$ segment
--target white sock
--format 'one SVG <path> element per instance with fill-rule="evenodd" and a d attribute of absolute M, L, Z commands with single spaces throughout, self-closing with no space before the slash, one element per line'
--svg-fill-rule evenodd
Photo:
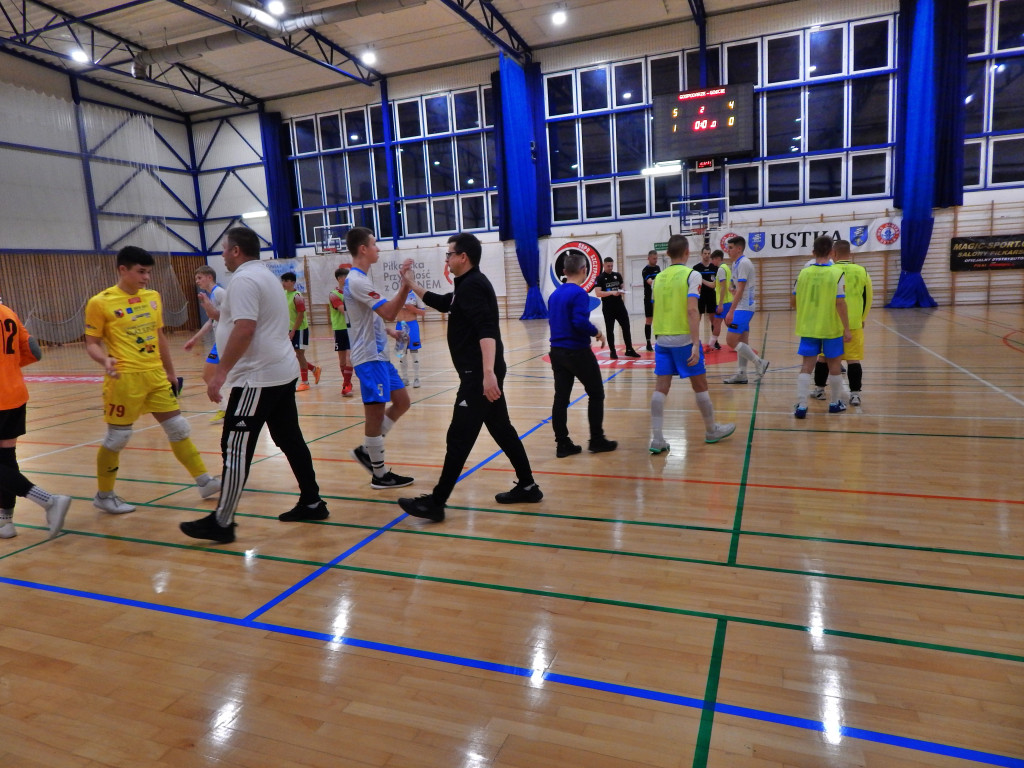
<path fill-rule="evenodd" d="M 6 509 L 0 508 L 0 526 L 8 523 L 12 523 L 13 519 L 13 509 Z"/>
<path fill-rule="evenodd" d="M 33 486 L 25 497 L 46 509 L 49 504 L 52 497 L 48 492 L 37 486 Z"/>
<path fill-rule="evenodd" d="M 385 461 L 385 445 L 383 434 L 375 437 L 367 436 L 364 439 L 364 446 L 370 458 L 374 476 L 380 478 L 386 474 Z"/>
<path fill-rule="evenodd" d="M 704 392 L 694 393 L 698 407 L 705 422 L 706 432 L 711 433 L 715 429 L 714 409 L 709 392 L 705 391 Z"/>
<path fill-rule="evenodd" d="M 746 370 L 746 362 L 753 363 L 757 366 L 761 363 L 761 359 L 744 341 L 737 344 L 736 349 L 737 355 L 743 370 Z"/>
<path fill-rule="evenodd" d="M 389 417 L 385 413 L 382 423 L 382 433 L 381 437 L 386 436 L 388 433 L 394 426 L 396 422 Z"/>
<path fill-rule="evenodd" d="M 650 408 L 652 437 L 653 441 L 660 443 L 664 443 L 663 428 L 664 404 L 667 396 L 659 391 L 655 391 L 652 395 Z"/>
<path fill-rule="evenodd" d="M 419 379 L 419 368 L 420 364 L 419 357 L 419 350 L 410 353 L 412 357 L 413 371 L 413 375 L 414 379 Z"/>
<path fill-rule="evenodd" d="M 400 364 L 401 372 L 401 376 L 403 380 L 408 379 L 408 366 L 409 354 L 410 353 L 406 352 L 401 359 Z"/>
<path fill-rule="evenodd" d="M 802 407 L 807 407 L 808 399 L 813 378 L 811 373 L 801 373 L 798 375 L 797 386 L 797 404 Z"/>
<path fill-rule="evenodd" d="M 845 380 L 842 375 L 835 376 L 830 374 L 827 383 L 831 393 L 830 403 L 839 402 L 849 402 L 849 391 Z"/>

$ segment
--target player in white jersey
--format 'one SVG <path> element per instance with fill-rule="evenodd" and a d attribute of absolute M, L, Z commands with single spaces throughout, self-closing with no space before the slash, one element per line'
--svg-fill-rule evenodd
<path fill-rule="evenodd" d="M 751 259 L 744 254 L 746 242 L 744 238 L 738 235 L 727 239 L 727 250 L 732 261 L 730 287 L 733 297 L 732 304 L 724 319 L 728 330 L 726 341 L 727 345 L 736 351 L 738 367 L 737 372 L 723 380 L 726 384 L 744 384 L 748 383 L 747 364 L 753 362 L 758 380 L 762 377 L 769 367 L 769 362 L 760 358 L 748 345 L 750 324 L 756 310 L 756 270 Z"/>
<path fill-rule="evenodd" d="M 198 332 L 185 343 L 184 347 L 186 351 L 191 350 L 197 342 L 205 336 L 211 329 L 215 331 L 220 315 L 220 310 L 225 294 L 225 289 L 216 282 L 216 273 L 214 269 L 205 265 L 197 268 L 195 272 L 195 282 L 198 289 L 198 299 L 208 319 Z M 204 362 L 203 381 L 208 383 L 219 361 L 216 339 L 213 344 Z M 217 404 L 218 408 L 209 423 L 216 423 L 223 420 L 225 413 L 222 402 Z"/>
<path fill-rule="evenodd" d="M 364 443 L 352 451 L 353 456 L 372 476 L 371 487 L 375 489 L 399 488 L 410 485 L 414 478 L 394 474 L 385 464 L 385 436 L 410 406 L 409 395 L 388 354 L 385 321 L 394 321 L 406 300 L 409 290 L 404 284 L 392 298 L 386 299 L 377 290 L 368 276 L 368 270 L 379 260 L 379 249 L 373 234 L 368 228 L 354 227 L 347 233 L 346 242 L 352 257 L 352 266 L 344 286 L 345 307 L 348 313 L 352 364 L 359 381 L 364 407 Z"/>

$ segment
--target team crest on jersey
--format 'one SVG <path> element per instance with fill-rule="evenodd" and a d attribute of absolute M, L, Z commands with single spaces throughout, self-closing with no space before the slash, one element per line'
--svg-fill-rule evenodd
<path fill-rule="evenodd" d="M 855 226 L 850 228 L 850 241 L 853 246 L 863 246 L 868 240 L 868 226 Z"/>
<path fill-rule="evenodd" d="M 748 234 L 748 244 L 752 252 L 759 252 L 766 246 L 766 236 L 764 232 L 753 232 Z"/>
<path fill-rule="evenodd" d="M 158 307 L 157 303 L 154 299 L 154 301 L 150 301 L 150 305 L 152 309 L 156 310 Z"/>
<path fill-rule="evenodd" d="M 879 242 L 884 245 L 891 245 L 899 239 L 900 233 L 899 227 L 894 222 L 886 222 L 879 226 L 876 232 L 876 237 Z"/>
<path fill-rule="evenodd" d="M 138 296 L 134 296 L 129 298 L 128 303 L 131 304 L 141 303 L 142 299 Z"/>
<path fill-rule="evenodd" d="M 374 291 L 369 291 L 368 294 L 372 299 L 379 299 L 381 298 L 380 294 L 379 294 Z"/>
<path fill-rule="evenodd" d="M 120 318 L 124 317 L 124 311 L 120 309 L 118 309 L 114 311 L 114 313 L 115 317 Z"/>
<path fill-rule="evenodd" d="M 129 315 L 133 314 L 133 310 L 130 306 L 126 311 Z"/>

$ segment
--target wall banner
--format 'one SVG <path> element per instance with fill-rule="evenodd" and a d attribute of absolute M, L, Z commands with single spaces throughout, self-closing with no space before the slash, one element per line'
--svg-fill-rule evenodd
<path fill-rule="evenodd" d="M 563 281 L 563 271 L 562 266 L 566 255 L 571 252 L 582 253 L 587 259 L 588 274 L 582 286 L 588 293 L 592 292 L 597 276 L 601 272 L 603 259 L 607 256 L 617 260 L 618 242 L 618 235 L 591 235 L 577 238 L 547 238 L 544 242 L 544 268 L 541 277 L 541 286 L 542 294 L 546 302 L 548 297 Z M 591 313 L 600 307 L 600 299 L 590 296 Z M 615 264 L 614 271 L 623 272 L 624 265 Z"/>
<path fill-rule="evenodd" d="M 998 270 L 1007 269 L 1024 269 L 1024 234 L 1013 235 L 955 238 L 951 238 L 950 255 L 950 271 Z"/>
<path fill-rule="evenodd" d="M 746 254 L 762 258 L 770 257 L 810 256 L 813 242 L 818 236 L 825 235 L 850 241 L 853 254 L 900 249 L 902 216 L 887 218 L 808 224 L 796 224 L 765 227 L 760 227 L 755 224 L 730 226 L 713 234 L 711 246 L 725 251 L 726 241 L 737 234 L 747 240 Z"/>

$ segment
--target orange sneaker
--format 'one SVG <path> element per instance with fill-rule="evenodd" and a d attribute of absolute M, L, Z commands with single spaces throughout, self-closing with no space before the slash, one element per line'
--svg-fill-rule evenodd
<path fill-rule="evenodd" d="M 306 382 L 300 382 L 296 388 L 296 392 L 306 391 L 310 389 L 310 385 Z"/>
<path fill-rule="evenodd" d="M 321 378 L 322 370 L 320 366 L 313 364 L 312 369 L 314 380 L 314 384 L 319 384 Z"/>
<path fill-rule="evenodd" d="M 351 383 L 348 383 L 343 386 L 341 393 L 343 397 L 353 397 L 353 388 Z"/>

